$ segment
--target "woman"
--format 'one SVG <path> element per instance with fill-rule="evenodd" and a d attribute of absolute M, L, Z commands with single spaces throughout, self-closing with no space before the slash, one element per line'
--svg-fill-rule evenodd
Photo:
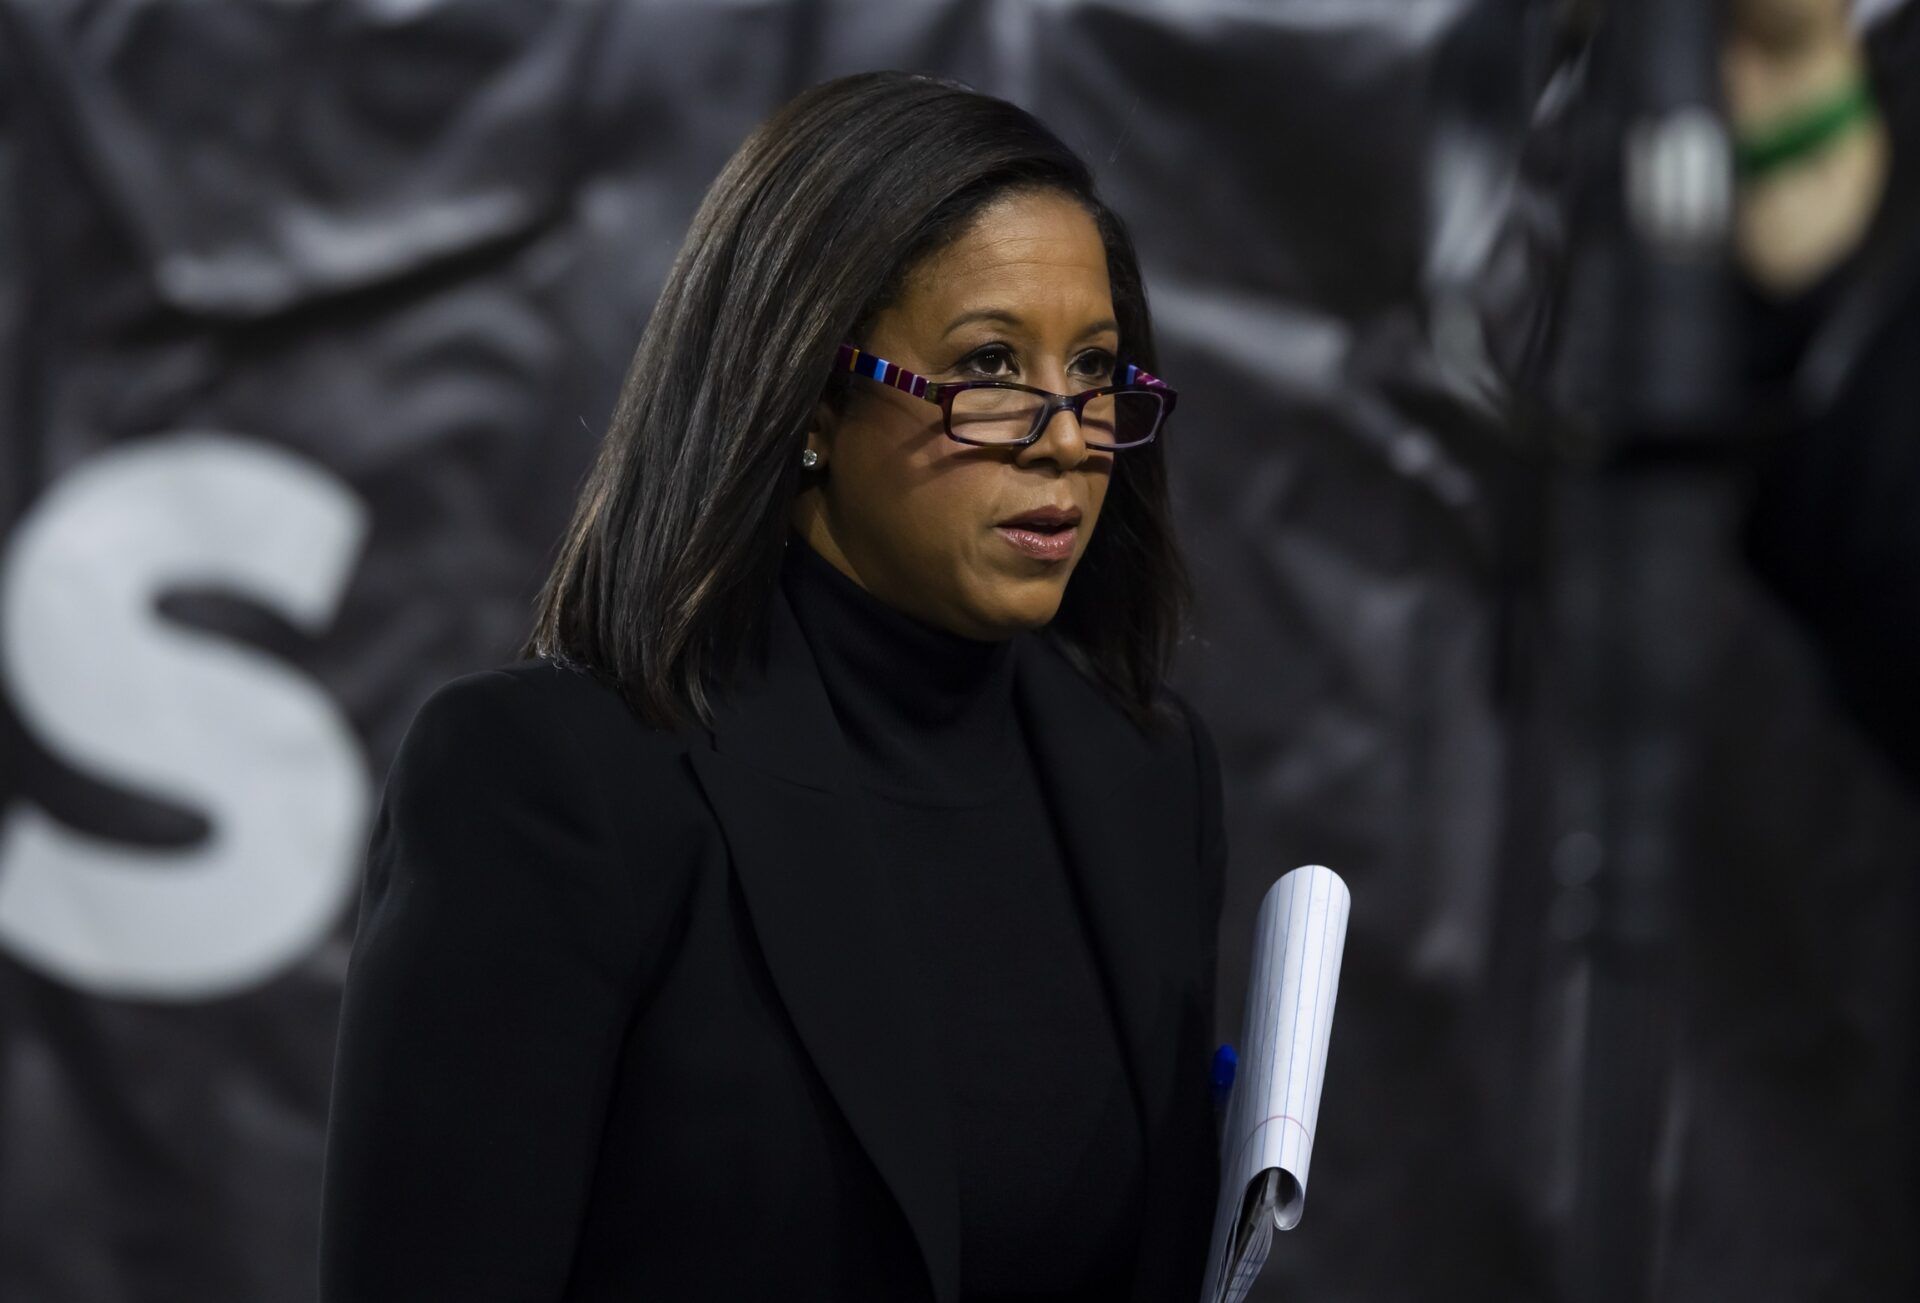
<path fill-rule="evenodd" d="M 1218 1163 L 1206 1083 L 1224 847 L 1217 764 L 1205 727 L 1161 681 L 1184 612 L 1184 575 L 1170 529 L 1160 427 L 1174 397 L 1155 377 L 1149 317 L 1130 240 L 1068 148 L 1023 110 L 942 79 L 872 72 L 804 92 L 747 139 L 707 194 L 644 335 L 519 661 L 442 684 L 413 719 L 383 791 L 343 1010 L 325 1171 L 321 1276 L 324 1301 L 1192 1299 L 1199 1291 Z"/>

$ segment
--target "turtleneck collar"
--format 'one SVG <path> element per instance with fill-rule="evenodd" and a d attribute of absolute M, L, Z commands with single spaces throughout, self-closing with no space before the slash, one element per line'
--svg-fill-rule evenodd
<path fill-rule="evenodd" d="M 933 626 L 882 601 L 832 564 L 796 532 L 789 532 L 780 581 L 820 670 L 825 689 L 868 789 L 924 804 L 971 804 L 997 796 L 1021 776 L 1020 736 L 1012 699 L 1014 640 L 978 640 Z"/>

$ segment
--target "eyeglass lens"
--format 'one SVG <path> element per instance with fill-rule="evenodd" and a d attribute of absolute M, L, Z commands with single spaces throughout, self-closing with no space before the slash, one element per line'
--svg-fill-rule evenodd
<path fill-rule="evenodd" d="M 1009 389 L 978 388 L 960 391 L 952 397 L 950 428 L 954 435 L 980 442 L 1019 442 L 1030 436 L 1046 400 L 1040 395 Z M 1142 442 L 1153 436 L 1162 418 L 1163 400 L 1150 391 L 1125 391 L 1092 398 L 1085 406 L 1081 422 L 1082 436 L 1089 445 L 1120 446 Z"/>

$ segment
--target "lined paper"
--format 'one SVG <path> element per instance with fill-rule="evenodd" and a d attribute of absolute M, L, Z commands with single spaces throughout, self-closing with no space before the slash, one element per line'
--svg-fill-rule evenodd
<path fill-rule="evenodd" d="M 1221 1179 L 1208 1272 L 1200 1303 L 1241 1303 L 1266 1260 L 1274 1229 L 1289 1230 L 1301 1220 L 1350 906 L 1349 890 L 1338 875 L 1324 866 L 1308 865 L 1285 874 L 1267 891 L 1258 911 L 1237 1071 L 1229 1098 L 1222 1138 Z"/>

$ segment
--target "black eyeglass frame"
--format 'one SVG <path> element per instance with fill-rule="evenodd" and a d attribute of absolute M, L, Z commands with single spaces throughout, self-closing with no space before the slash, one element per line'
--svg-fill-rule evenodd
<path fill-rule="evenodd" d="M 1070 410 L 1083 429 L 1083 440 L 1088 447 L 1110 452 L 1143 446 L 1156 440 L 1177 403 L 1177 390 L 1131 363 L 1123 367 L 1123 382 L 1068 395 L 1016 382 L 990 379 L 947 382 L 935 382 L 844 342 L 837 351 L 834 369 L 855 372 L 940 406 L 945 436 L 965 445 L 992 448 L 1021 448 L 1037 442 L 1051 420 L 1059 411 Z M 990 388 L 1028 393 L 1044 398 L 1027 435 L 1017 440 L 969 438 L 952 430 L 952 402 L 957 395 L 970 390 Z M 1084 409 L 1097 396 L 1137 392 L 1157 398 L 1161 404 L 1154 424 L 1146 437 L 1122 443 L 1102 442 L 1084 438 Z"/>

